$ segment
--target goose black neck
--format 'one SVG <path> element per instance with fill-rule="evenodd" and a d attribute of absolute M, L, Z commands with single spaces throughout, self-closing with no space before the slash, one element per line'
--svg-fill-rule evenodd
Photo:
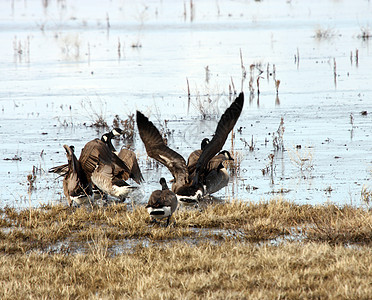
<path fill-rule="evenodd" d="M 112 139 L 113 137 L 114 136 L 112 132 L 110 132 L 105 135 L 107 138 L 107 140 L 104 139 L 102 135 L 102 137 L 101 140 L 106 143 L 111 152 L 113 152 L 117 150 L 114 147 L 112 143 Z"/>

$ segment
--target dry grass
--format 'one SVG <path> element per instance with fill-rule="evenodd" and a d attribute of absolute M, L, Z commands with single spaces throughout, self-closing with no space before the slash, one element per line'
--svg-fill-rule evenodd
<path fill-rule="evenodd" d="M 304 149 L 296 147 L 293 147 L 293 149 L 288 151 L 289 157 L 292 163 L 293 164 L 298 167 L 301 172 L 307 171 L 311 171 L 313 168 L 313 152 L 314 152 L 313 148 L 309 147 L 305 147 Z"/>
<path fill-rule="evenodd" d="M 91 126 L 97 128 L 101 128 L 105 130 L 109 130 L 109 125 L 108 125 L 106 116 L 107 106 L 107 102 L 102 99 L 97 95 L 97 100 L 96 100 L 99 107 L 98 111 L 97 109 L 96 111 L 96 103 L 92 103 L 94 102 L 88 97 L 86 97 L 80 102 L 81 106 L 86 112 L 91 122 Z"/>
<path fill-rule="evenodd" d="M 371 209 L 372 199 L 372 189 L 368 188 L 367 186 L 363 185 L 361 192 L 361 199 L 366 205 L 368 209 Z"/>
<path fill-rule="evenodd" d="M 131 114 L 126 117 L 128 118 L 124 120 L 119 117 L 119 115 L 115 115 L 114 119 L 113 120 L 113 127 L 121 127 L 124 133 L 120 136 L 126 141 L 132 143 L 135 135 L 135 121 L 134 114 Z"/>
<path fill-rule="evenodd" d="M 50 298 L 55 299 L 79 298 L 108 299 L 120 298 L 143 299 L 195 299 L 199 298 L 212 299 L 297 299 L 301 298 L 320 299 L 368 299 L 372 291 L 370 280 L 372 273 L 372 258 L 370 248 L 362 247 L 355 249 L 316 243 L 301 244 L 297 243 L 288 243 L 275 246 L 266 245 L 260 246 L 238 242 L 229 241 L 216 245 L 207 242 L 196 245 L 181 243 L 172 243 L 166 246 L 136 247 L 134 253 L 117 255 L 113 257 L 98 257 L 94 255 L 73 255 L 34 253 L 27 255 L 0 256 L 0 279 L 2 286 L 0 297 L 6 299 Z"/>
<path fill-rule="evenodd" d="M 371 281 L 372 271 L 372 212 L 348 206 L 340 207 L 333 205 L 299 205 L 280 199 L 258 203 L 235 201 L 222 204 L 205 205 L 202 210 L 182 209 L 175 214 L 176 225 L 165 228 L 151 223 L 144 207 L 137 207 L 132 211 L 124 204 L 102 207 L 72 209 L 62 206 L 46 206 L 32 210 L 32 223 L 29 222 L 30 210 L 0 209 L 0 299 L 43 298 L 90 298 L 193 299 L 197 298 L 222 299 L 230 298 L 234 299 L 251 298 L 255 299 L 334 298 L 349 298 L 368 299 L 372 291 Z"/>

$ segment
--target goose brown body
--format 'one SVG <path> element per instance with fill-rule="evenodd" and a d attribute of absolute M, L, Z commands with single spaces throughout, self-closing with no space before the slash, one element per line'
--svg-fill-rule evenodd
<path fill-rule="evenodd" d="M 130 176 L 131 172 L 125 162 L 112 152 L 104 142 L 98 139 L 94 139 L 86 144 L 82 150 L 79 159 L 76 159 L 75 155 L 71 156 L 71 161 L 67 164 L 51 168 L 49 171 L 58 174 L 68 176 L 63 186 L 66 186 L 65 190 L 71 190 L 71 186 L 75 183 L 73 179 L 78 176 L 75 174 L 81 174 L 80 177 L 84 177 L 91 186 L 93 184 L 103 192 L 115 197 L 122 199 L 126 198 L 130 192 L 132 190 L 136 188 L 127 184 L 126 181 Z M 70 163 L 77 171 L 75 173 L 71 173 Z M 70 198 L 66 196 L 70 204 Z M 74 154 L 72 150 L 68 151 Z"/>
<path fill-rule="evenodd" d="M 80 163 L 77 159 L 72 148 L 67 145 L 63 145 L 66 152 L 66 156 L 68 160 L 67 169 L 63 181 L 63 190 L 69 205 L 71 206 L 73 201 L 78 204 L 82 204 L 90 199 L 92 193 L 92 189 L 91 184 L 82 168 Z"/>
<path fill-rule="evenodd" d="M 167 227 L 169 224 L 170 218 L 177 208 L 178 204 L 177 196 L 174 192 L 170 191 L 168 187 L 164 178 L 160 178 L 160 184 L 162 185 L 162 189 L 160 190 L 153 191 L 149 198 L 148 203 L 146 207 L 152 219 L 160 219 L 167 218 Z"/>
<path fill-rule="evenodd" d="M 82 150 L 79 159 L 82 167 L 87 175 L 88 179 L 92 181 L 98 188 L 112 196 L 122 199 L 126 198 L 130 192 L 132 190 L 136 188 L 126 183 L 126 181 L 130 176 L 130 171 L 128 167 L 118 156 L 111 152 L 107 145 L 98 138 L 87 143 Z"/>

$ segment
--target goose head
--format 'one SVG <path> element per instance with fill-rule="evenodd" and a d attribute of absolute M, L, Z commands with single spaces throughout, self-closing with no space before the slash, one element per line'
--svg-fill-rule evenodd
<path fill-rule="evenodd" d="M 224 150 L 220 152 L 219 153 L 220 156 L 221 154 L 225 156 L 224 157 L 227 159 L 225 160 L 230 160 L 234 161 L 234 157 L 233 159 L 229 151 L 225 150 Z"/>
<path fill-rule="evenodd" d="M 208 138 L 204 138 L 201 143 L 201 150 L 204 150 L 207 145 L 209 144 L 210 140 Z"/>
<path fill-rule="evenodd" d="M 124 133 L 123 130 L 117 127 L 116 127 L 110 132 L 114 135 L 112 136 L 118 136 L 123 134 Z"/>
<path fill-rule="evenodd" d="M 111 139 L 124 133 L 123 132 L 120 128 L 115 127 L 117 128 L 113 128 L 113 130 L 109 132 L 102 135 L 101 137 L 101 141 L 105 143 L 109 148 L 112 152 L 117 152 L 112 144 Z"/>
<path fill-rule="evenodd" d="M 113 137 L 118 136 L 123 134 L 123 130 L 119 129 L 121 128 L 116 127 L 112 129 L 113 130 L 109 132 L 102 135 L 101 140 L 104 142 L 106 142 L 112 139 Z"/>
<path fill-rule="evenodd" d="M 160 178 L 159 184 L 160 183 L 162 187 L 162 190 L 167 190 L 169 189 L 167 185 L 166 181 L 164 177 Z"/>

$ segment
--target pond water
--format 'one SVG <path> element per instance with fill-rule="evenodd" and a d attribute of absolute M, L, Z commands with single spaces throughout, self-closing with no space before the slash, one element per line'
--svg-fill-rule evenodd
<path fill-rule="evenodd" d="M 370 48 L 372 29 L 368 28 L 372 11 L 372 4 L 366 0 L 346 1 L 327 0 L 303 1 L 276 0 L 252 1 L 101 1 L 40 1 L 15 0 L 0 2 L 0 137 L 0 206 L 28 207 L 48 203 L 65 202 L 62 190 L 62 179 L 46 172 L 50 167 L 67 162 L 62 144 L 74 145 L 78 154 L 87 141 L 101 136 L 105 130 L 90 126 L 101 116 L 111 127 L 116 114 L 123 120 L 140 109 L 160 128 L 165 128 L 171 133 L 168 137 L 169 146 L 185 157 L 200 146 L 202 138 L 211 136 L 221 115 L 231 102 L 230 91 L 245 92 L 245 107 L 234 131 L 233 150 L 241 165 L 227 187 L 214 195 L 224 200 L 235 198 L 251 201 L 267 200 L 280 195 L 297 203 L 318 204 L 327 202 L 362 205 L 361 194 L 363 188 L 372 189 L 372 82 L 371 73 L 372 57 Z M 158 181 L 161 175 L 171 180 L 171 175 L 165 167 L 153 168 L 149 162 L 143 145 L 137 133 L 133 145 L 146 181 L 136 201 L 141 204 L 146 202 L 151 191 L 160 187 Z M 33 172 L 36 176 L 33 193 L 28 193 L 28 175 Z M 224 148 L 232 151 L 232 140 L 229 136 Z M 122 140 L 115 144 L 118 149 L 123 144 Z M 285 149 L 275 152 L 275 146 Z M 278 135 L 279 125 L 284 130 Z"/>

